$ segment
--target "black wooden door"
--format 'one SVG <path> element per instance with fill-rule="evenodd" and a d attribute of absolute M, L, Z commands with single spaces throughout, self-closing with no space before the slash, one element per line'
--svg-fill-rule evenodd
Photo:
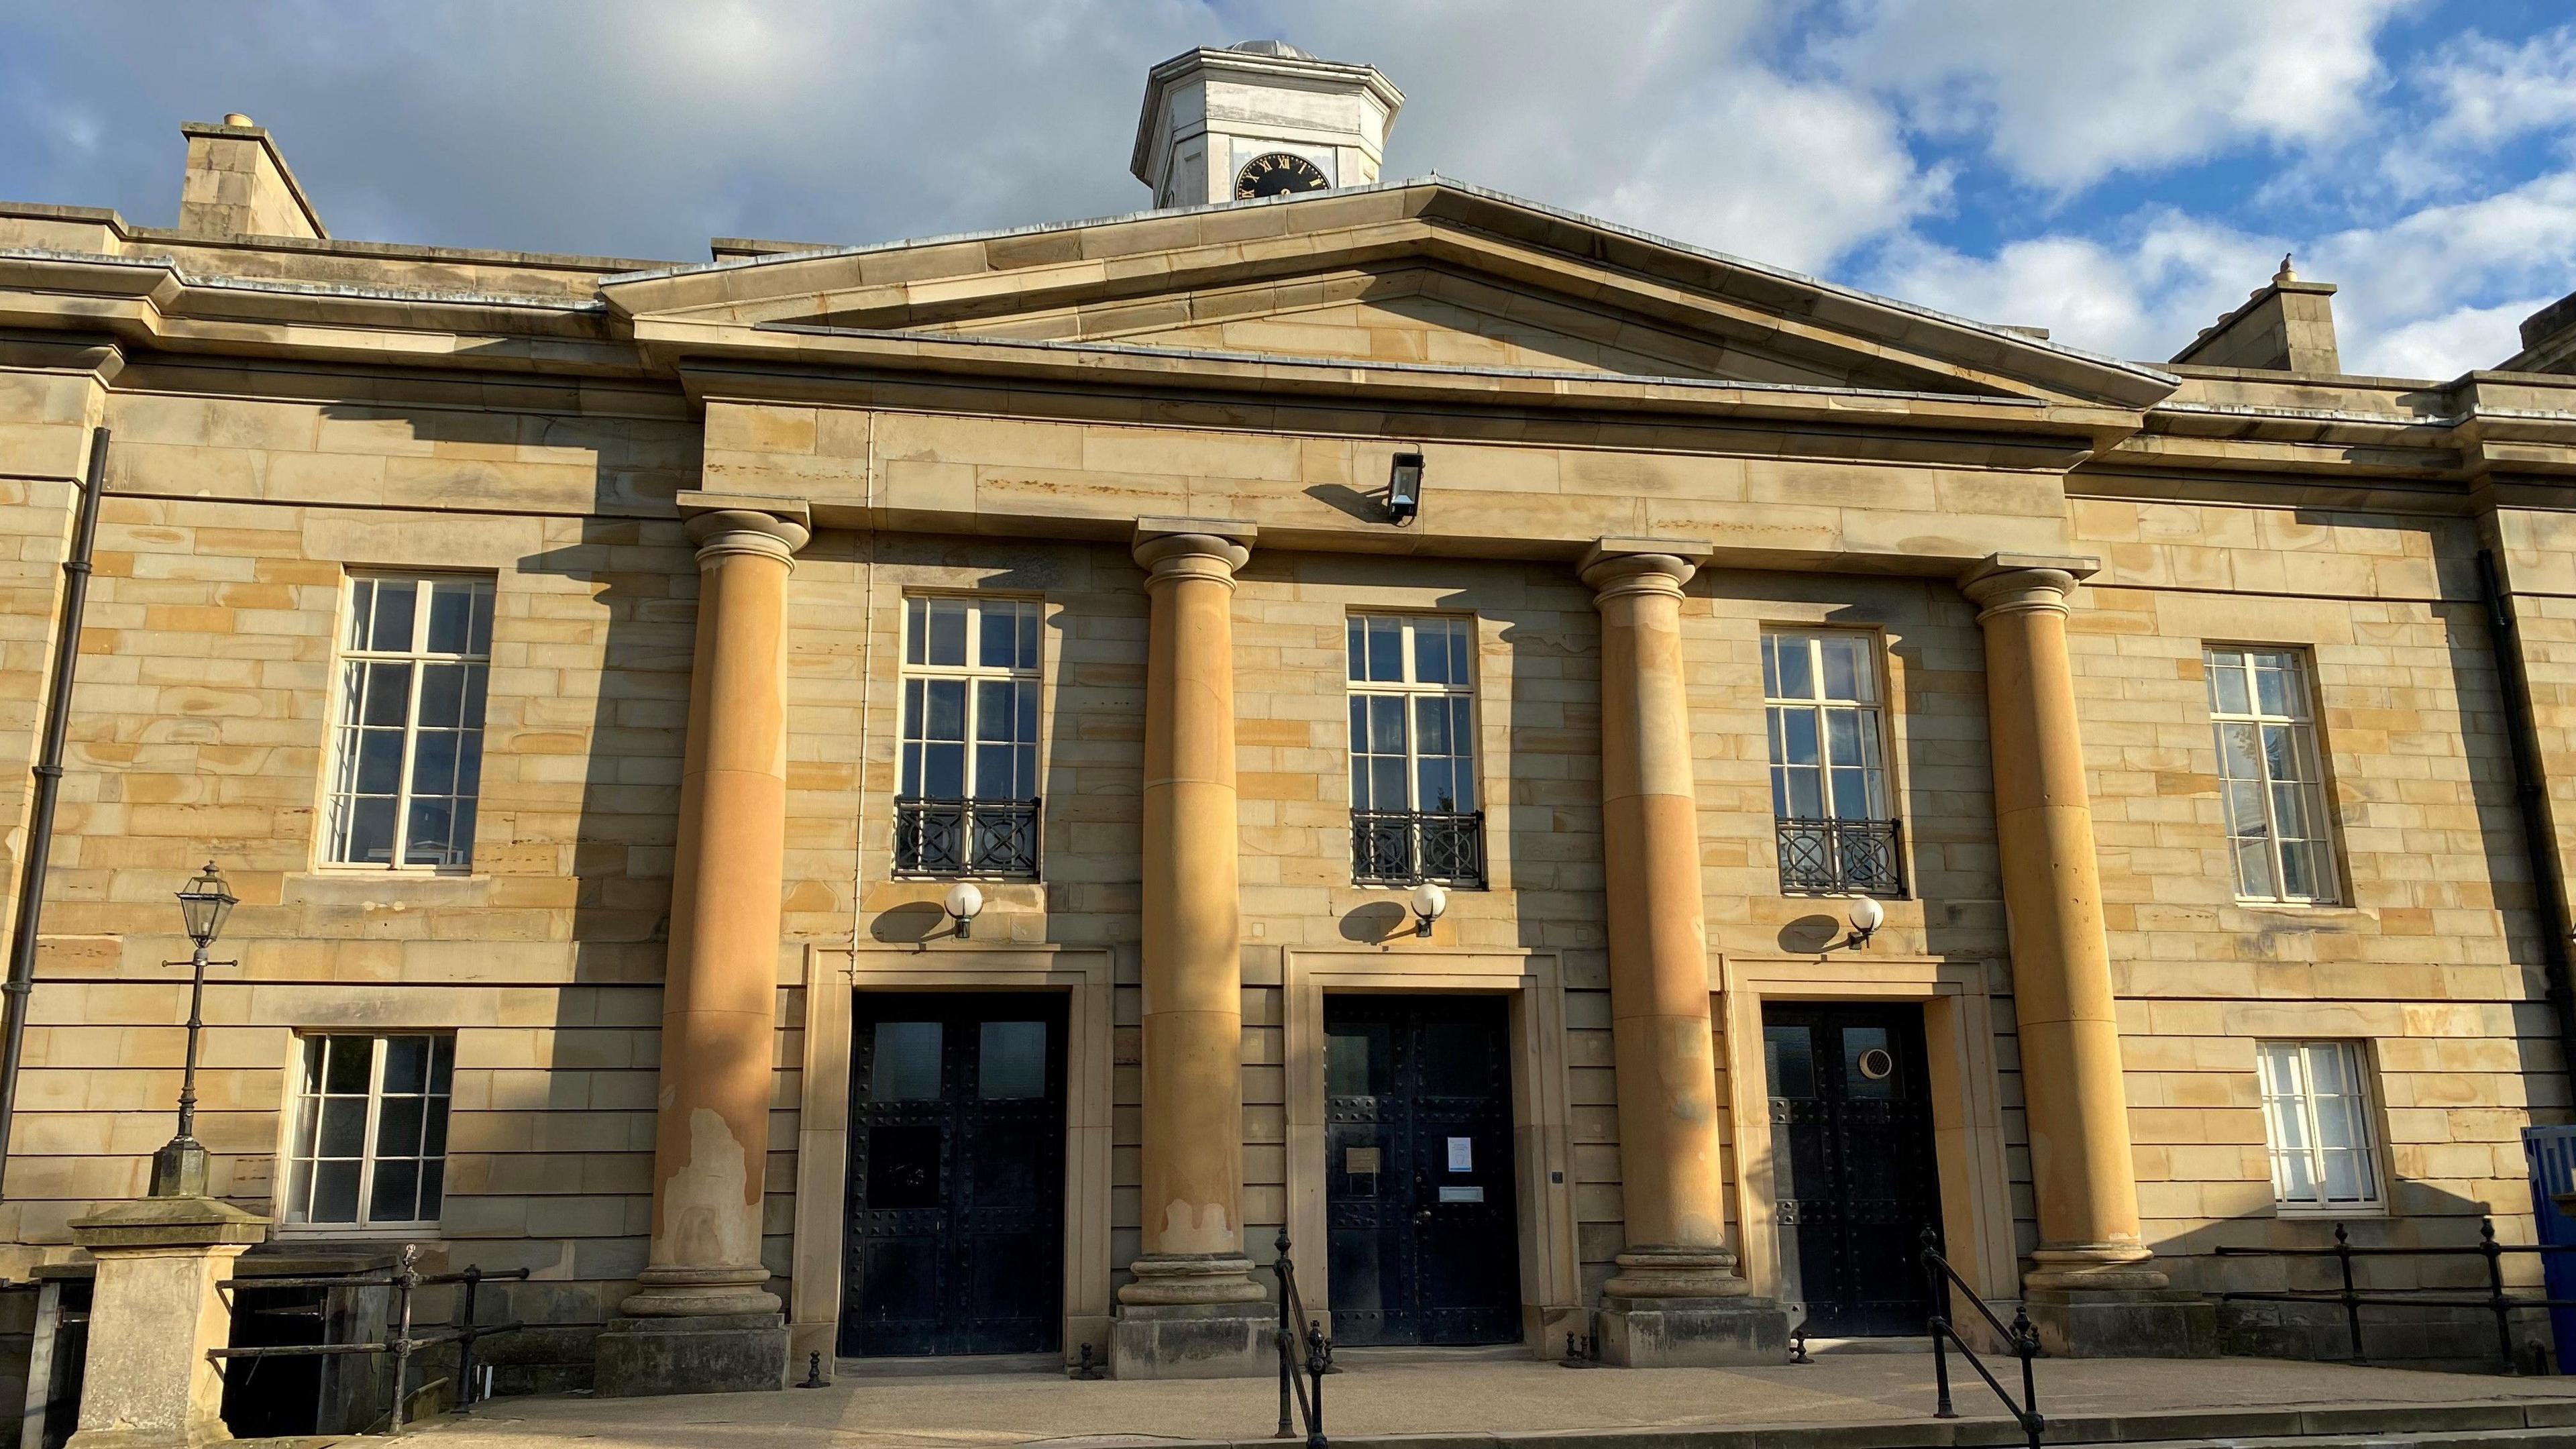
<path fill-rule="evenodd" d="M 857 993 L 853 1032 L 847 1230 L 839 1352 L 850 1356 L 1038 1352 L 1060 1347 L 1065 1114 L 1065 999 L 1061 995 L 969 994 L 930 996 Z"/>
<path fill-rule="evenodd" d="M 1773 1129 L 1773 1167 L 1784 1300 L 1803 1302 L 1809 1331 L 1822 1337 L 1921 1334 L 1925 1329 L 1930 1304 L 1918 1257 L 1920 1231 L 1939 1222 L 1939 1201 L 1919 1006 L 1776 1004 L 1764 1008 L 1765 1051 Z"/>
<path fill-rule="evenodd" d="M 1507 1006 L 1499 996 L 1404 997 L 1359 995 L 1326 998 L 1326 1098 L 1330 1300 L 1335 1341 L 1344 1345 L 1510 1343 L 1521 1339 Z"/>

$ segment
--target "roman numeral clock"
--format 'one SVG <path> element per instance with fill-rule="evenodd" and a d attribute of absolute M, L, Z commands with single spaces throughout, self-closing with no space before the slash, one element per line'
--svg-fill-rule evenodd
<path fill-rule="evenodd" d="M 1255 199 L 1325 189 L 1330 185 L 1328 178 L 1311 162 L 1302 157 L 1282 152 L 1271 152 L 1256 157 L 1238 170 L 1234 192 L 1236 200 Z"/>

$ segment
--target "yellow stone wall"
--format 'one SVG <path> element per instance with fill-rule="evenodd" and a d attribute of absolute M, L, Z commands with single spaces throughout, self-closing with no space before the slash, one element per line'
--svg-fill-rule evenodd
<path fill-rule="evenodd" d="M 981 936 L 1113 948 L 1117 961 L 1112 1260 L 1135 1253 L 1137 796 L 1146 598 L 1113 523 L 1143 510 L 1270 512 L 1293 542 L 1256 546 L 1235 598 L 1245 920 L 1246 1213 L 1257 1250 L 1287 1213 L 1282 951 L 1373 949 L 1404 921 L 1393 894 L 1348 883 L 1342 620 L 1352 608 L 1473 612 L 1493 891 L 1459 894 L 1431 943 L 1388 940 L 1385 953 L 1549 950 L 1563 962 L 1574 1213 L 1588 1294 L 1622 1243 L 1599 864 L 1598 622 L 1566 561 L 1372 557 L 1301 550 L 1294 529 L 1327 527 L 1313 490 L 1367 473 L 1361 445 L 1221 430 L 715 405 L 703 440 L 684 400 L 646 387 L 538 382 L 473 388 L 160 364 L 128 372 L 102 414 L 117 431 L 18 1135 L 0 1273 L 68 1255 L 68 1218 L 141 1188 L 145 1155 L 168 1136 L 184 1006 L 170 889 L 214 852 L 244 898 L 209 995 L 203 1118 L 221 1193 L 267 1205 L 294 1028 L 442 1027 L 459 1032 L 447 1251 L 489 1267 L 532 1266 L 537 1316 L 599 1322 L 643 1263 L 660 965 L 697 573 L 669 501 L 684 486 L 815 492 L 844 510 L 1002 509 L 1073 497 L 1102 536 L 1049 541 L 820 527 L 790 583 L 788 859 L 766 1255 L 789 1271 L 806 944 L 917 941 L 941 887 L 888 879 L 901 600 L 908 591 L 996 590 L 1046 601 L 1046 884 L 995 887 Z M 2028 507 L 2043 479 L 1874 464 L 1832 468 L 1483 443 L 1436 460 L 1504 500 L 1438 527 L 1569 531 L 1686 522 L 1785 557 L 1976 532 L 1959 507 L 1983 498 L 2009 536 L 2102 557 L 2072 621 L 2148 1235 L 2189 1283 L 2211 1241 L 2307 1241 L 2317 1230 L 2271 1219 L 2251 1043 L 2275 1034 L 2371 1037 L 2400 1214 L 2457 1218 L 2490 1203 L 2521 1236 L 2519 1126 L 2568 1105 L 2540 985 L 2468 523 L 2421 514 L 2079 500 L 2058 517 Z M 1989 983 L 2014 1244 L 2034 1244 L 1991 817 L 1981 647 L 1971 608 L 1944 579 L 1710 567 L 1683 604 L 1714 983 L 1726 961 L 1812 961 L 1841 934 L 1838 905 L 1781 897 L 1773 864 L 1757 643 L 1764 624 L 1869 629 L 1885 641 L 1891 751 L 1915 884 L 1866 953 L 1824 953 L 1819 980 L 1899 961 L 1965 961 Z M 346 567 L 491 569 L 501 581 L 475 874 L 425 880 L 313 867 L 336 619 Z M 2300 644 L 2315 650 L 2350 905 L 2300 912 L 2240 909 L 2226 886 L 2199 652 L 2209 638 Z M 98 406 L 13 373 L 0 427 L 41 426 L 50 476 L 0 479 L 13 568 L 0 615 L 0 746 L 25 759 L 65 528 L 62 444 Z M 2576 605 L 2536 598 L 2527 611 L 2561 803 L 2576 801 L 2567 766 Z M 0 776 L 0 807 L 20 809 L 24 771 Z M 1729 1128 L 1730 1211 L 1747 1170 Z"/>

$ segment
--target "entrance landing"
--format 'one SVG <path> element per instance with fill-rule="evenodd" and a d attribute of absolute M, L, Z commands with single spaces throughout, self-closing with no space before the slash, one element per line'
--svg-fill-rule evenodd
<path fill-rule="evenodd" d="M 1953 1360 L 1960 1421 L 1935 1422 L 1929 1355 L 1859 1355 L 1803 1366 L 1742 1369 L 1569 1370 L 1543 1362 L 1360 1362 L 1326 1381 L 1326 1429 L 1336 1449 L 1434 1449 L 1402 1436 L 1441 1435 L 1446 1449 L 1579 1431 L 1670 1449 L 1902 1449 L 1918 1446 L 2017 1445 L 2020 1438 L 1983 1385 Z M 1040 1374 L 912 1379 L 848 1378 L 825 1390 L 618 1400 L 560 1397 L 507 1398 L 427 1425 L 417 1439 L 435 1449 L 952 1449 L 1047 1443 L 1054 1449 L 1277 1444 L 1275 1380 L 1077 1382 Z M 2277 1440 L 2291 1447 L 2427 1434 L 2440 1443 L 2575 1444 L 2576 1379 L 2515 1379 L 2244 1359 L 2189 1361 L 2045 1360 L 2037 1368 L 2049 1444 Z"/>

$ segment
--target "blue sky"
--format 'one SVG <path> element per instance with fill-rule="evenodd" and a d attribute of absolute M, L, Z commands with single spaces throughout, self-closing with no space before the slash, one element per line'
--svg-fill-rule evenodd
<path fill-rule="evenodd" d="M 118 208 L 133 222 L 166 226 L 176 215 L 181 122 L 243 110 L 271 128 L 336 235 L 684 261 L 716 234 L 850 243 L 1126 212 L 1147 199 L 1125 168 L 1146 67 L 1192 45 L 1279 36 L 1331 58 L 1377 63 L 1409 96 L 1389 143 L 1388 175 L 1446 174 L 1994 322 L 2050 326 L 2060 339 L 2126 357 L 2163 359 L 2297 252 L 2301 276 L 2333 282 L 2348 369 L 2441 378 L 2510 356 L 2519 318 L 2576 288 L 2576 6 L 2512 0 L 1741 0 L 1491 0 L 570 0 L 384 4 L 345 0 L 245 0 L 228 4 L 0 2 L 0 198 Z"/>

